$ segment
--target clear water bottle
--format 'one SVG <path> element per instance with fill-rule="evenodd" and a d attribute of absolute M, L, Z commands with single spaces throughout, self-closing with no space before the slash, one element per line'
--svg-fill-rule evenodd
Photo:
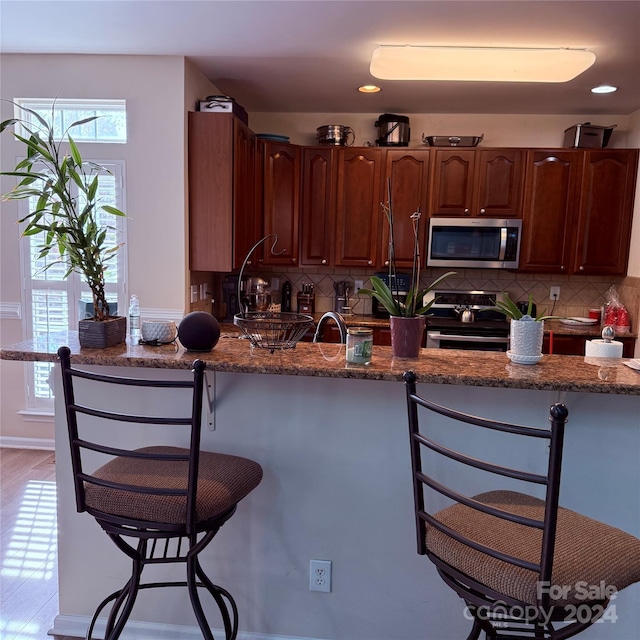
<path fill-rule="evenodd" d="M 129 310 L 129 331 L 132 341 L 136 342 L 140 339 L 141 335 L 140 307 L 138 296 L 134 294 L 130 297 Z"/>

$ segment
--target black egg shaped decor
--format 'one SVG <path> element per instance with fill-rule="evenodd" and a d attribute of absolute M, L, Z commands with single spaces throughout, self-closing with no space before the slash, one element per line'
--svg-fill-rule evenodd
<path fill-rule="evenodd" d="M 195 311 L 186 315 L 179 324 L 178 329 L 178 338 L 183 347 L 189 351 L 202 352 L 210 351 L 214 348 L 218 341 L 220 336 L 220 326 L 216 318 L 209 313 L 202 311 Z"/>

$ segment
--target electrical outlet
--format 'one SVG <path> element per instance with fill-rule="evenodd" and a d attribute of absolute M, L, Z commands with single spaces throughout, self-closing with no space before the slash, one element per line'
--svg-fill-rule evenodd
<path fill-rule="evenodd" d="M 559 299 L 560 295 L 560 286 L 551 286 L 550 289 L 550 300 L 556 301 Z"/>
<path fill-rule="evenodd" d="M 196 285 L 191 285 L 190 288 L 190 303 L 194 303 L 198 302 L 198 286 Z"/>
<path fill-rule="evenodd" d="M 363 288 L 363 280 L 355 280 L 354 283 L 355 291 L 356 295 L 359 291 L 359 290 Z"/>
<path fill-rule="evenodd" d="M 331 561 L 321 560 L 311 560 L 310 563 L 309 589 L 312 591 L 329 592 L 331 591 Z"/>

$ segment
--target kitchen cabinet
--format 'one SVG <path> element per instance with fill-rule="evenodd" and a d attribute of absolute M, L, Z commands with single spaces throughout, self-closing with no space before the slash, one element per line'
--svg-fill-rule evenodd
<path fill-rule="evenodd" d="M 584 356 L 585 352 L 585 344 L 587 340 L 595 339 L 593 335 L 586 336 L 566 335 L 553 334 L 553 354 L 562 355 L 569 355 Z M 623 357 L 634 358 L 634 353 L 636 338 L 632 337 L 626 337 L 617 335 L 614 340 L 623 342 Z M 544 355 L 549 353 L 550 338 L 549 334 L 545 334 L 542 349 Z"/>
<path fill-rule="evenodd" d="M 391 346 L 391 332 L 390 327 L 373 327 L 373 344 L 381 346 Z M 340 332 L 338 327 L 334 324 L 325 324 L 322 330 L 322 342 L 331 343 L 340 343 Z"/>
<path fill-rule="evenodd" d="M 588 275 L 625 275 L 628 262 L 634 199 L 638 162 L 638 150 L 612 150 L 601 149 L 586 151 L 582 179 L 579 215 L 577 223 L 577 238 L 572 272 Z"/>
<path fill-rule="evenodd" d="M 246 254 L 260 236 L 260 218 L 256 198 L 255 178 L 256 174 L 256 136 L 234 115 L 221 113 L 189 112 L 188 117 L 189 215 L 189 250 L 190 270 L 228 272 L 241 266 Z"/>
<path fill-rule="evenodd" d="M 302 149 L 302 192 L 300 208 L 301 245 L 300 250 L 300 264 L 311 266 L 323 266 L 333 264 L 333 249 L 335 234 L 335 193 L 336 189 L 335 160 L 338 151 L 331 147 L 314 148 L 310 147 Z"/>
<path fill-rule="evenodd" d="M 524 173 L 524 164 L 523 151 L 519 149 L 438 149 L 434 152 L 431 182 L 430 216 L 464 216 L 500 218 L 505 217 L 521 217 L 521 211 Z"/>
<path fill-rule="evenodd" d="M 260 263 L 267 265 L 283 265 L 294 266 L 298 264 L 299 254 L 299 212 L 301 153 L 299 146 L 262 140 L 259 143 L 262 162 L 262 172 L 261 176 L 263 236 L 274 234 L 278 237 L 277 245 L 271 250 L 273 243 L 270 238 L 261 246 Z"/>
<path fill-rule="evenodd" d="M 571 266 L 574 236 L 574 216 L 579 200 L 579 191 L 584 155 L 570 150 L 529 150 L 527 153 L 525 199 L 523 214 L 522 238 L 519 270 L 541 273 L 566 273 Z"/>
<path fill-rule="evenodd" d="M 387 203 L 389 180 L 391 188 L 391 199 L 394 217 L 394 239 L 396 266 L 400 268 L 411 268 L 413 264 L 414 242 L 414 229 L 411 216 L 418 209 L 422 214 L 419 226 L 419 247 L 425 247 L 427 223 L 430 150 L 409 150 L 387 149 L 382 192 L 382 201 Z M 390 230 L 386 218 L 378 207 L 378 215 L 381 219 L 382 227 L 379 266 L 388 266 L 388 254 Z"/>
<path fill-rule="evenodd" d="M 337 152 L 336 218 L 335 223 L 336 232 L 334 265 L 348 267 L 371 267 L 376 265 L 378 261 L 380 232 L 383 216 L 380 206 L 383 196 L 381 188 L 384 156 L 384 148 L 340 148 Z"/>
<path fill-rule="evenodd" d="M 523 221 L 523 234 L 519 271 L 592 275 L 624 275 L 627 268 L 638 158 L 638 150 L 530 150 L 527 155 L 526 187 Z"/>

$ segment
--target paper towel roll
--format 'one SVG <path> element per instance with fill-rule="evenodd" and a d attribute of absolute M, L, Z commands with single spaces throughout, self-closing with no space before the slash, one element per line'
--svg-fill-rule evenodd
<path fill-rule="evenodd" d="M 606 342 L 602 339 L 590 340 L 585 342 L 585 356 L 589 357 L 612 358 L 621 358 L 623 350 L 623 343 L 619 341 L 615 341 Z"/>

